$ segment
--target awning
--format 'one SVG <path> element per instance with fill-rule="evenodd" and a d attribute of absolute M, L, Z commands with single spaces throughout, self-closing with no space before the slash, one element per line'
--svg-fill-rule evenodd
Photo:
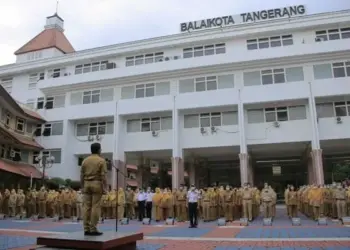
<path fill-rule="evenodd" d="M 137 171 L 138 169 L 139 168 L 135 165 L 126 165 L 126 169 L 129 170 L 133 170 Z"/>
<path fill-rule="evenodd" d="M 135 180 L 127 180 L 126 183 L 127 185 L 133 187 L 137 187 L 138 185 L 137 181 Z"/>
<path fill-rule="evenodd" d="M 151 166 L 150 171 L 152 174 L 157 174 L 159 170 L 159 167 L 152 167 Z"/>
<path fill-rule="evenodd" d="M 42 177 L 42 173 L 37 169 L 33 166 L 29 164 L 21 163 L 14 162 L 5 160 L 1 160 L 0 163 L 0 170 L 4 170 L 4 171 L 16 174 L 30 178 L 32 175 L 32 178 L 41 179 Z"/>

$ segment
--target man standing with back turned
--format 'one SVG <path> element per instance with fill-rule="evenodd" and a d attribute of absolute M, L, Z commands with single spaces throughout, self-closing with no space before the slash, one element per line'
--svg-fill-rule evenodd
<path fill-rule="evenodd" d="M 84 196 L 83 198 L 84 212 L 83 216 L 84 228 L 84 235 L 98 236 L 104 233 L 97 231 L 97 226 L 100 216 L 101 210 L 101 206 L 100 206 L 102 195 L 107 192 L 107 181 L 106 177 L 107 171 L 106 161 L 100 156 L 101 152 L 101 147 L 100 143 L 92 143 L 91 146 L 91 155 L 86 158 L 83 162 L 81 168 L 81 184 L 83 191 Z"/>

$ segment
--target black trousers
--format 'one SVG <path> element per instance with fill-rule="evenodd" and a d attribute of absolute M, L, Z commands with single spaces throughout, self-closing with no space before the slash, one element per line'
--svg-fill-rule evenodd
<path fill-rule="evenodd" d="M 146 202 L 146 218 L 150 218 L 151 220 L 152 214 L 152 202 Z"/>
<path fill-rule="evenodd" d="M 142 221 L 145 216 L 145 201 L 138 201 L 138 217 L 139 221 Z"/>
<path fill-rule="evenodd" d="M 191 226 L 197 226 L 198 223 L 197 218 L 197 213 L 198 203 L 196 202 L 192 202 L 188 204 L 189 215 L 190 225 Z"/>

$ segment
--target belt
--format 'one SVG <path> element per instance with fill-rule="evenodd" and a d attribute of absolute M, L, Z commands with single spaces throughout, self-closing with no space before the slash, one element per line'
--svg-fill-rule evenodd
<path fill-rule="evenodd" d="M 248 199 L 242 199 L 245 200 L 253 200 L 250 198 Z"/>
<path fill-rule="evenodd" d="M 188 202 L 191 203 L 199 203 L 196 201 L 192 201 L 194 202 Z"/>
<path fill-rule="evenodd" d="M 335 199 L 338 200 L 346 200 L 344 199 Z"/>

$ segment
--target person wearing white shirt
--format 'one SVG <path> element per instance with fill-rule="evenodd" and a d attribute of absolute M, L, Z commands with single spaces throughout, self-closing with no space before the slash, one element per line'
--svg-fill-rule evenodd
<path fill-rule="evenodd" d="M 146 218 L 147 218 L 151 219 L 152 215 L 152 202 L 154 193 L 152 192 L 150 187 L 148 187 L 147 192 L 145 195 L 146 197 Z"/>
<path fill-rule="evenodd" d="M 142 221 L 145 216 L 145 206 L 146 196 L 143 190 L 139 190 L 141 191 L 139 192 L 137 197 L 138 205 L 138 214 L 139 212 L 138 217 L 139 221 Z"/>
<path fill-rule="evenodd" d="M 191 187 L 187 194 L 188 202 L 189 217 L 190 223 L 190 228 L 196 228 L 198 224 L 197 212 L 198 207 L 199 193 L 195 188 L 194 185 L 191 185 Z"/>

